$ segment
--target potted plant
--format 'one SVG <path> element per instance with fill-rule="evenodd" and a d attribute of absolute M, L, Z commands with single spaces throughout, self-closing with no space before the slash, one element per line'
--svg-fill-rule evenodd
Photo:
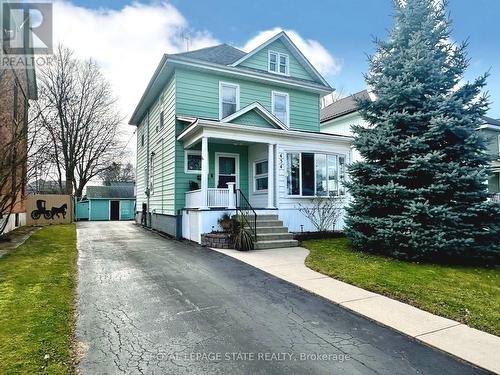
<path fill-rule="evenodd" d="M 226 213 L 225 213 L 218 219 L 218 223 L 222 230 L 226 232 L 230 232 L 232 231 L 233 223 L 233 219 Z"/>
<path fill-rule="evenodd" d="M 245 224 L 241 218 L 239 220 L 234 217 L 233 222 L 231 236 L 235 249 L 242 251 L 246 251 L 254 249 L 254 241 L 253 236 L 249 229 L 245 225 Z"/>

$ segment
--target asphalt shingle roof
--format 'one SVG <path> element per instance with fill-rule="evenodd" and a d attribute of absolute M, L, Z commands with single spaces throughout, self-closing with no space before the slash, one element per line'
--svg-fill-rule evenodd
<path fill-rule="evenodd" d="M 500 119 L 495 119 L 485 116 L 482 117 L 482 118 L 485 123 L 488 124 L 498 126 L 500 126 Z"/>
<path fill-rule="evenodd" d="M 128 186 L 87 186 L 86 193 L 87 199 L 98 198 L 135 198 L 134 192 L 134 188 L 133 184 Z"/>
<path fill-rule="evenodd" d="M 221 45 L 214 46 L 192 51 L 174 54 L 171 56 L 176 56 L 200 60 L 212 63 L 223 65 L 227 65 L 231 64 L 235 62 L 241 58 L 246 55 L 246 53 L 238 49 L 227 44 L 219 44 Z"/>
<path fill-rule="evenodd" d="M 365 88 L 365 90 L 359 92 L 338 100 L 331 104 L 321 109 L 320 114 L 320 122 L 324 122 L 341 116 L 347 114 L 357 111 L 357 104 L 355 100 L 357 98 L 368 98 L 368 92 Z"/>

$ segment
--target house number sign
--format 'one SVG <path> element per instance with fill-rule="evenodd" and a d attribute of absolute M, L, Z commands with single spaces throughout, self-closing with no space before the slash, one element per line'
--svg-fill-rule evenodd
<path fill-rule="evenodd" d="M 285 166 L 284 157 L 284 153 L 280 152 L 279 154 L 278 161 L 278 165 L 280 170 L 284 170 Z"/>

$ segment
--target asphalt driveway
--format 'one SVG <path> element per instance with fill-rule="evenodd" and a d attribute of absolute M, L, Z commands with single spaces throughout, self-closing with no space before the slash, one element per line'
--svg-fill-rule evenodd
<path fill-rule="evenodd" d="M 184 374 L 376 374 L 478 374 L 482 372 L 444 354 L 370 321 L 230 257 L 190 244 L 167 239 L 143 229 L 130 222 L 82 222 L 78 224 L 79 272 L 76 340 L 80 357 L 79 368 L 83 374 Z"/>

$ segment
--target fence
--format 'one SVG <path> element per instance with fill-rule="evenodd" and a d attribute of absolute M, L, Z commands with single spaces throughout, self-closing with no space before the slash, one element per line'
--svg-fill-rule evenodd
<path fill-rule="evenodd" d="M 26 200 L 26 225 L 32 225 L 63 224 L 73 222 L 73 201 L 71 195 L 54 195 L 29 195 Z"/>

